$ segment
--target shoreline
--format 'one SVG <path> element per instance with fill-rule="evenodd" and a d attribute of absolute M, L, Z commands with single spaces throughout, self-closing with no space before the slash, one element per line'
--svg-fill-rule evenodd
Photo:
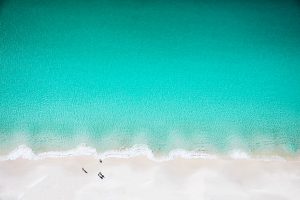
<path fill-rule="evenodd" d="M 175 149 L 167 153 L 160 153 L 154 152 L 146 145 L 135 145 L 130 148 L 126 148 L 119 150 L 111 150 L 103 152 L 98 152 L 95 148 L 82 144 L 74 148 L 69 150 L 63 151 L 49 151 L 37 153 L 35 152 L 29 147 L 25 145 L 21 145 L 9 153 L 5 155 L 0 155 L 0 161 L 13 160 L 20 158 L 31 160 L 40 160 L 50 158 L 59 158 L 87 156 L 91 156 L 98 159 L 117 158 L 132 158 L 140 156 L 144 156 L 153 161 L 168 161 L 173 160 L 177 158 L 188 159 L 202 159 L 204 160 L 209 159 L 236 160 L 250 160 L 271 161 L 275 160 L 280 161 L 300 161 L 300 153 L 292 153 L 285 151 L 281 150 L 271 153 L 270 152 L 266 153 L 263 152 L 259 153 L 254 153 L 250 154 L 244 151 L 237 149 L 231 151 L 227 153 L 210 153 L 203 151 L 190 151 L 183 149 Z"/>

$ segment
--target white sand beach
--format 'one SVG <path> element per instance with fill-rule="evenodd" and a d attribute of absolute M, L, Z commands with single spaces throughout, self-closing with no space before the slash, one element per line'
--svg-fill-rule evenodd
<path fill-rule="evenodd" d="M 230 200 L 234 199 L 281 200 L 287 199 L 294 200 L 299 199 L 300 191 L 300 160 L 276 161 L 264 161 L 244 159 L 237 160 L 231 159 L 189 159 L 177 158 L 173 160 L 160 162 L 153 161 L 144 156 L 140 156 L 132 158 L 105 158 L 102 163 L 92 156 L 73 156 L 61 158 L 47 158 L 39 160 L 33 160 L 21 159 L 0 161 L 0 200 L 7 200 L 21 199 L 26 200 L 80 199 L 84 200 L 103 199 L 126 199 L 130 200 L 141 199 L 211 199 L 226 199 Z M 100 179 L 97 175 L 100 170 L 106 178 Z M 82 167 L 89 173 L 82 172 Z"/>

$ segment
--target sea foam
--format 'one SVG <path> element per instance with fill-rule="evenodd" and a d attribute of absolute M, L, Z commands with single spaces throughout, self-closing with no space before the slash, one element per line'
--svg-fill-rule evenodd
<path fill-rule="evenodd" d="M 157 155 L 146 145 L 135 145 L 130 148 L 119 150 L 111 150 L 100 153 L 98 153 L 96 149 L 88 146 L 84 144 L 77 146 L 76 148 L 64 151 L 51 151 L 39 153 L 35 153 L 31 148 L 25 145 L 21 145 L 6 155 L 0 156 L 0 161 L 13 160 L 20 159 L 37 160 L 49 158 L 61 158 L 75 156 L 90 156 L 94 157 L 98 159 L 115 158 L 131 158 L 139 156 L 145 156 L 149 159 L 155 161 L 167 161 L 172 160 L 177 158 L 192 159 L 215 159 L 223 157 L 215 154 L 211 154 L 203 152 L 193 151 L 189 151 L 182 149 L 175 149 L 171 151 L 165 156 L 161 156 Z M 279 160 L 284 161 L 285 159 L 283 157 L 275 155 L 266 157 L 260 156 L 251 156 L 245 152 L 240 150 L 234 150 L 229 153 L 225 158 L 234 159 L 251 159 L 262 160 L 266 161 Z"/>

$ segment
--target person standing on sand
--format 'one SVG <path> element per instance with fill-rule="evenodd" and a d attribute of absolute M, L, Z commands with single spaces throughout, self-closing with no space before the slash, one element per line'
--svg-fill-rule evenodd
<path fill-rule="evenodd" d="M 104 175 L 100 172 L 99 171 L 98 175 L 102 180 L 104 177 Z"/>

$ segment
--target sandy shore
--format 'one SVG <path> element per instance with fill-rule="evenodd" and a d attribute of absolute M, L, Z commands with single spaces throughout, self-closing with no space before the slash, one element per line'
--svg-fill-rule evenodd
<path fill-rule="evenodd" d="M 0 200 L 22 199 L 26 200 L 55 199 L 124 199 L 132 200 L 139 199 L 226 199 L 254 199 L 269 200 L 299 199 L 300 191 L 300 162 L 296 160 L 280 161 L 236 160 L 214 159 L 210 160 L 200 159 L 184 159 L 178 158 L 170 161 L 158 162 L 152 161 L 143 156 L 132 158 L 107 158 L 101 163 L 92 156 L 83 156 L 79 157 L 57 158 L 49 158 L 41 160 L 33 160 L 19 159 L 7 161 L 0 161 Z M 102 181 L 97 175 L 100 170 L 106 177 Z M 88 171 L 87 175 L 81 170 L 82 166 Z"/>

